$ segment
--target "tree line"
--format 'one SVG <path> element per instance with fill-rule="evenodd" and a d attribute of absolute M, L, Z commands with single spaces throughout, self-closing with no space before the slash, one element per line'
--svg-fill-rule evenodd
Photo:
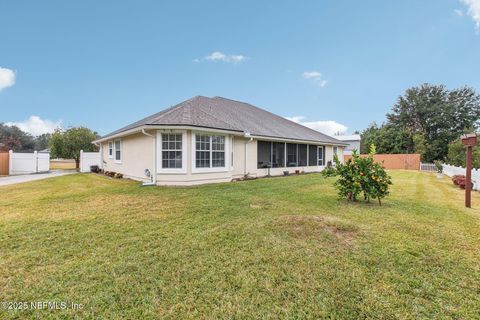
<path fill-rule="evenodd" d="M 12 150 L 15 152 L 29 152 L 38 151 L 46 149 L 50 150 L 50 158 L 74 159 L 76 163 L 76 167 L 79 168 L 80 150 L 87 152 L 94 152 L 99 150 L 92 142 L 100 137 L 97 133 L 85 127 L 73 127 L 66 129 L 57 129 L 52 133 L 43 134 L 38 136 L 34 136 L 22 130 L 16 126 L 10 126 L 0 123 L 0 149 L 5 151 Z"/>
<path fill-rule="evenodd" d="M 21 129 L 16 126 L 10 126 L 0 123 L 0 148 L 7 151 L 12 150 L 16 152 L 32 152 L 35 150 L 39 151 L 48 148 L 48 142 L 50 138 L 51 134 L 48 133 L 37 136 L 34 136 L 21 130 Z"/>
<path fill-rule="evenodd" d="M 432 162 L 436 160 L 445 161 L 455 165 L 464 165 L 465 152 L 459 139 L 464 132 L 475 132 L 479 128 L 480 110 L 480 97 L 471 87 L 464 87 L 450 90 L 444 85 L 423 84 L 423 85 L 407 89 L 405 93 L 399 97 L 390 112 L 386 116 L 386 122 L 380 125 L 373 123 L 367 128 L 361 132 L 362 139 L 361 144 L 361 153 L 368 153 L 368 148 L 374 144 L 378 153 L 394 154 L 399 153 L 420 153 L 423 162 Z M 480 151 L 475 150 L 475 155 L 480 155 Z M 480 159 L 476 159 L 478 166 L 480 166 Z"/>

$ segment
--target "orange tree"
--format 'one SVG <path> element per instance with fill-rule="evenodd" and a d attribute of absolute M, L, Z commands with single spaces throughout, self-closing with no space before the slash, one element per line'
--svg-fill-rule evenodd
<path fill-rule="evenodd" d="M 357 201 L 359 196 L 363 194 L 364 200 L 368 202 L 372 199 L 377 199 L 380 206 L 381 204 L 381 199 L 389 194 L 389 186 L 392 182 L 384 167 L 379 163 L 375 162 L 373 156 L 375 153 L 375 145 L 370 146 L 370 152 L 367 157 L 361 157 L 354 151 L 351 158 L 342 164 L 337 158 L 334 159 L 336 164 L 336 175 L 340 177 L 335 183 L 335 187 L 339 190 L 339 197 L 346 198 L 350 201 Z"/>

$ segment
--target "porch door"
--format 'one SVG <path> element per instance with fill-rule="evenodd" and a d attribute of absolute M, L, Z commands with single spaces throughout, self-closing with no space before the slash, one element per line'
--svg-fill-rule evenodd
<path fill-rule="evenodd" d="M 318 146 L 318 163 L 317 161 L 318 166 L 324 166 L 325 164 L 325 146 Z"/>

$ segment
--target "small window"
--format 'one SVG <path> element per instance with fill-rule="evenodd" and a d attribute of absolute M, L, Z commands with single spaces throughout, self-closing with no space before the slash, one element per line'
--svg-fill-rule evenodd
<path fill-rule="evenodd" d="M 121 142 L 120 140 L 116 140 L 114 141 L 115 151 L 115 161 L 117 162 L 121 162 Z"/>
<path fill-rule="evenodd" d="M 108 145 L 108 154 L 109 158 L 113 158 L 113 142 L 109 142 Z"/>
<path fill-rule="evenodd" d="M 334 156 L 338 156 L 338 147 L 336 146 L 333 147 L 333 152 Z"/>
<path fill-rule="evenodd" d="M 162 168 L 173 169 L 182 169 L 182 134 L 162 134 Z"/>

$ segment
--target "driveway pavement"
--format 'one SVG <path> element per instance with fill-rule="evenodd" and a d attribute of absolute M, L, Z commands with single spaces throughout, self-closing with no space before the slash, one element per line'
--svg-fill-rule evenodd
<path fill-rule="evenodd" d="M 55 170 L 45 173 L 32 174 L 24 175 L 17 175 L 2 177 L 0 177 L 0 186 L 15 184 L 32 181 L 45 179 L 49 178 L 78 173 L 74 170 Z"/>

